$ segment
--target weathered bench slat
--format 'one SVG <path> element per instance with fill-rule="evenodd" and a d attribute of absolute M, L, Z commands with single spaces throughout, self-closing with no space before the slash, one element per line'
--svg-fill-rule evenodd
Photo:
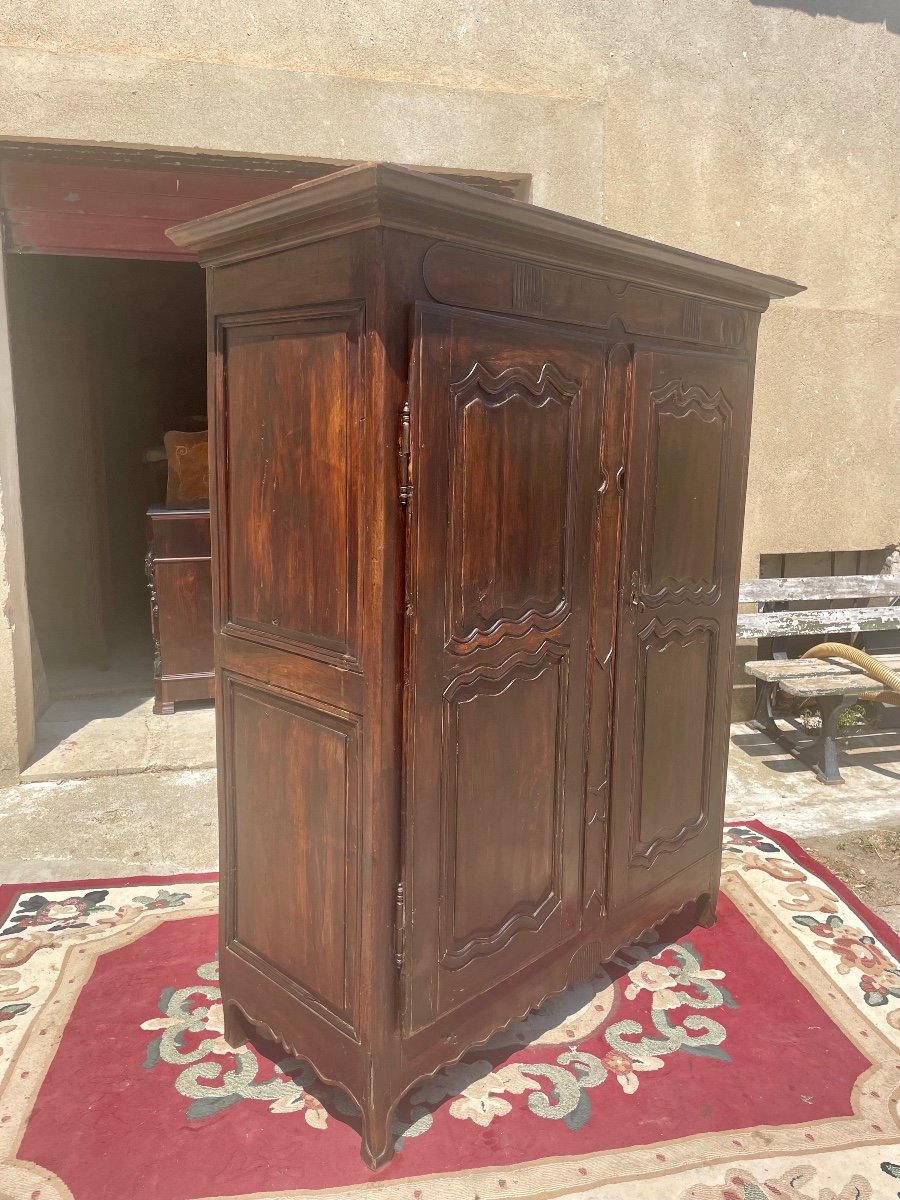
<path fill-rule="evenodd" d="M 764 669 L 767 664 L 760 663 L 759 669 L 748 673 L 769 683 L 776 683 L 780 689 L 790 695 L 805 697 L 848 694 L 861 692 L 881 690 L 883 686 L 864 673 L 854 668 L 843 669 L 838 666 L 829 674 L 797 674 L 775 677 Z"/>
<path fill-rule="evenodd" d="M 873 630 L 900 629 L 900 606 L 841 609 L 828 609 L 761 613 L 739 615 L 737 622 L 737 641 L 761 638 L 810 635 L 827 635 L 840 632 L 857 632 Z"/>
<path fill-rule="evenodd" d="M 792 678 L 779 682 L 779 687 L 790 695 L 800 698 L 849 695 L 864 692 L 876 692 L 883 690 L 883 686 L 866 675 L 850 674 L 844 676 L 820 677 L 807 677 Z"/>
<path fill-rule="evenodd" d="M 865 576 L 836 576 L 754 579 L 740 583 L 739 597 L 740 603 L 760 603 L 782 601 L 804 601 L 835 600 L 884 596 L 888 597 L 900 595 L 900 576 L 869 575 Z"/>
<path fill-rule="evenodd" d="M 770 682 L 780 682 L 784 679 L 788 679 L 804 677 L 815 678 L 827 677 L 838 673 L 842 676 L 859 673 L 859 668 L 855 665 L 837 660 L 827 660 L 798 658 L 789 660 L 759 660 L 746 663 L 744 669 L 748 675 Z M 878 655 L 878 661 L 889 668 L 900 672 L 900 655 Z"/>

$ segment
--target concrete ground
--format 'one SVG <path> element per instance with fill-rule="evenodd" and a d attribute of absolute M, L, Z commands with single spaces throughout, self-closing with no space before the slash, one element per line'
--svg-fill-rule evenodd
<path fill-rule="evenodd" d="M 734 724 L 732 728 L 725 815 L 734 821 L 756 817 L 773 827 L 789 834 L 837 875 L 892 927 L 900 933 L 900 730 L 850 732 L 841 739 L 840 768 L 845 781 L 842 785 L 822 785 L 805 765 L 747 724 Z"/>
<path fill-rule="evenodd" d="M 173 716 L 153 716 L 148 697 L 132 694 L 56 701 L 41 720 L 38 747 L 20 785 L 0 791 L 0 881 L 19 882 L 139 874 L 208 871 L 217 868 L 217 837 L 213 710 L 211 705 L 186 706 Z M 805 767 L 748 725 L 732 725 L 726 812 L 728 819 L 759 818 L 827 858 L 844 851 L 851 838 L 900 828 L 900 731 L 855 734 L 845 739 L 842 756 L 843 786 L 825 786 Z M 900 927 L 900 905 L 887 903 L 900 893 L 900 862 L 896 870 L 896 889 L 889 886 L 893 867 L 875 847 L 873 866 L 882 876 L 877 908 Z"/>
<path fill-rule="evenodd" d="M 23 784 L 0 791 L 0 882 L 29 882 L 129 875 L 208 871 L 217 869 L 216 773 L 214 769 L 149 772 Z"/>
<path fill-rule="evenodd" d="M 36 747 L 21 779 L 31 783 L 185 770 L 209 769 L 215 767 L 215 717 L 212 701 L 179 705 L 172 716 L 154 715 L 152 696 L 140 692 L 54 700 L 38 722 Z"/>
<path fill-rule="evenodd" d="M 141 874 L 217 870 L 217 842 L 214 709 L 211 702 L 179 705 L 172 716 L 153 715 L 151 694 L 128 679 L 90 676 L 93 694 L 68 696 L 58 677 L 53 679 L 56 698 L 39 720 L 36 747 L 19 786 L 0 790 L 0 881 L 15 882 Z M 85 686 L 84 675 L 73 676 L 72 690 Z"/>
<path fill-rule="evenodd" d="M 846 782 L 842 785 L 822 785 L 811 770 L 749 724 L 732 724 L 727 791 L 726 816 L 734 821 L 756 817 L 799 840 L 880 827 L 900 827 L 900 730 L 853 733 L 841 739 L 840 770 Z"/>

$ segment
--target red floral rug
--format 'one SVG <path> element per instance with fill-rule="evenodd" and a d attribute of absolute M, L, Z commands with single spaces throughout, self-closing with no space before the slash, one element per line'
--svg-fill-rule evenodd
<path fill-rule="evenodd" d="M 356 1111 L 342 1093 L 321 1084 L 304 1064 L 265 1044 L 233 1052 L 223 1040 L 216 965 L 216 885 L 212 876 L 97 881 L 0 888 L 0 1200 L 209 1200 L 214 1197 L 297 1197 L 325 1193 L 340 1200 L 500 1200 L 566 1196 L 592 1200 L 863 1200 L 900 1195 L 900 939 L 788 838 L 753 822 L 728 827 L 719 923 L 678 936 L 673 926 L 621 953 L 610 967 L 413 1090 L 401 1103 L 396 1125 L 398 1153 L 387 1169 L 374 1176 L 361 1164 Z"/>

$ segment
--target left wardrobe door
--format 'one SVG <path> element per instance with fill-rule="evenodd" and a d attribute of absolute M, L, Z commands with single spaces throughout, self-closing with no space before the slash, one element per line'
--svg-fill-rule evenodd
<path fill-rule="evenodd" d="M 526 320 L 498 318 L 431 305 L 417 309 L 410 406 L 411 478 L 407 587 L 408 655 L 405 886 L 410 919 L 405 930 L 405 1030 L 411 1035 L 452 1012 L 460 1020 L 471 1018 L 476 1005 L 486 1029 L 503 1017 L 503 990 L 558 952 L 579 930 L 592 531 L 598 480 L 603 398 L 603 346 L 590 338 Z"/>

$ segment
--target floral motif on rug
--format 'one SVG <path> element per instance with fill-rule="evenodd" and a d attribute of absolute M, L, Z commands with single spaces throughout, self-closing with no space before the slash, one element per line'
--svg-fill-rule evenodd
<path fill-rule="evenodd" d="M 260 1040 L 234 1051 L 224 1040 L 215 950 L 217 887 L 212 877 L 98 881 L 1 889 L 0 922 L 0 1199 L 8 1200 L 210 1200 L 214 1197 L 297 1198 L 326 1192 L 335 1200 L 473 1200 L 567 1196 L 584 1200 L 774 1200 L 875 1200 L 900 1197 L 900 973 L 897 939 L 824 869 L 782 835 L 752 822 L 727 827 L 718 925 L 711 929 L 678 929 L 674 922 L 624 950 L 590 981 L 574 986 L 460 1061 L 411 1089 L 397 1110 L 395 1160 L 374 1177 L 359 1161 L 359 1115 L 344 1093 L 321 1083 L 307 1065 Z"/>
<path fill-rule="evenodd" d="M 442 1070 L 410 1091 L 395 1119 L 397 1141 L 423 1135 L 433 1127 L 432 1111 L 449 1099 L 448 1116 L 484 1127 L 513 1113 L 516 1098 L 523 1099 L 522 1115 L 563 1121 L 570 1130 L 578 1130 L 590 1119 L 600 1086 L 614 1079 L 629 1096 L 637 1090 L 641 1073 L 661 1070 L 666 1056 L 681 1052 L 732 1062 L 725 1048 L 727 1027 L 711 1017 L 691 1023 L 691 1013 L 737 1007 L 732 995 L 719 982 L 725 972 L 703 967 L 697 951 L 688 940 L 666 946 L 651 938 L 618 954 L 611 964 L 628 972 L 617 1021 L 608 1021 L 615 991 L 604 971 L 604 987 L 597 977 L 544 1004 L 540 1022 L 556 1022 L 532 1038 L 528 1019 L 499 1035 L 485 1049 L 486 1054 L 517 1044 L 569 1047 L 549 1060 L 514 1062 L 495 1067 L 490 1059 L 469 1058 Z M 271 1064 L 250 1048 L 234 1051 L 224 1039 L 223 1009 L 218 988 L 216 960 L 198 967 L 198 982 L 181 988 L 166 987 L 157 1003 L 162 1015 L 143 1021 L 142 1029 L 160 1032 L 148 1045 L 145 1069 L 163 1063 L 181 1067 L 173 1086 L 188 1099 L 187 1120 L 199 1120 L 242 1101 L 267 1102 L 271 1113 L 301 1113 L 309 1126 L 326 1131 L 329 1111 L 354 1117 L 355 1106 L 339 1088 L 318 1088 L 327 1095 L 327 1104 L 317 1098 L 315 1072 L 299 1059 L 288 1057 Z M 650 996 L 649 1013 L 638 1008 L 637 1002 L 645 993 Z M 594 1053 L 576 1047 L 587 1038 L 596 1049 Z M 571 1012 L 572 1003 L 585 1002 Z"/>

